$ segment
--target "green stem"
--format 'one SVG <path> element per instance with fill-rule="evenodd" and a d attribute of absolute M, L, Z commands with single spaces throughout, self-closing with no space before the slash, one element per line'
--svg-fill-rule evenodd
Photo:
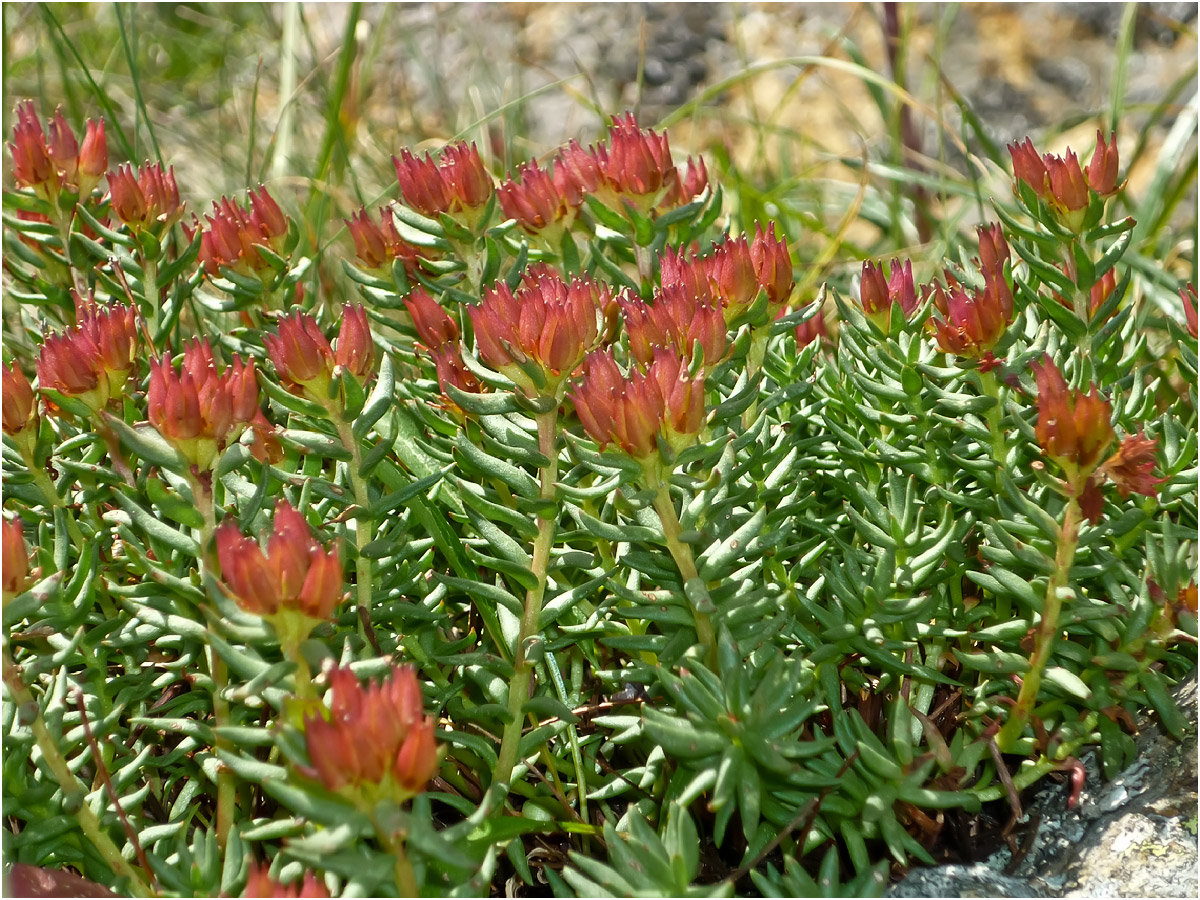
<path fill-rule="evenodd" d="M 419 890 L 412 865 L 406 854 L 404 836 L 401 832 L 387 829 L 381 825 L 374 813 L 369 813 L 370 817 L 381 842 L 394 858 L 393 872 L 397 890 L 397 897 L 419 897 Z"/>
<path fill-rule="evenodd" d="M 1082 515 L 1078 501 L 1073 496 L 1068 502 L 1060 532 L 1055 561 L 1055 569 L 1049 580 L 1034 651 L 1029 670 L 1025 676 L 1016 702 L 995 741 L 1001 752 L 1010 752 L 1021 737 L 1034 709 L 1044 671 L 1052 655 L 1053 648 L 1058 635 L 1062 603 L 1062 594 L 1069 580 L 1069 575 L 1078 543 Z"/>
<path fill-rule="evenodd" d="M 987 416 L 988 426 L 992 441 L 992 452 L 993 458 L 1000 468 L 1004 466 L 1007 454 L 1002 424 L 1003 410 L 998 381 L 993 371 L 981 371 L 979 374 L 984 395 L 996 402 L 988 409 Z"/>
<path fill-rule="evenodd" d="M 46 764 L 61 788 L 68 805 L 78 804 L 75 816 L 86 838 L 105 860 L 116 876 L 128 879 L 132 893 L 138 896 L 155 896 L 146 880 L 123 856 L 106 832 L 85 798 L 86 792 L 75 777 L 60 750 L 57 741 L 51 734 L 44 720 L 39 706 L 20 676 L 19 672 L 6 647 L 3 652 L 3 679 L 17 708 L 36 710 L 30 727 Z"/>
<path fill-rule="evenodd" d="M 699 575 L 690 546 L 681 540 L 682 527 L 669 493 L 669 477 L 664 479 L 654 468 L 646 468 L 647 487 L 655 491 L 653 505 L 660 520 L 668 550 L 674 560 L 686 587 L 689 582 L 699 581 Z M 710 665 L 716 666 L 716 646 L 714 629 L 709 613 L 700 610 L 689 600 L 698 639 L 705 650 Z"/>
<path fill-rule="evenodd" d="M 353 520 L 356 546 L 355 570 L 356 574 L 356 594 L 360 629 L 366 639 L 364 622 L 369 620 L 372 603 L 373 571 L 371 559 L 363 554 L 363 550 L 373 537 L 374 531 L 373 523 L 366 513 L 370 506 L 367 484 L 361 474 L 362 460 L 360 446 L 350 423 L 345 419 L 340 411 L 334 410 L 331 415 L 343 446 L 350 453 L 349 476 L 353 494 L 359 513 Z"/>
<path fill-rule="evenodd" d="M 148 317 L 150 333 L 157 341 L 161 310 L 161 301 L 157 283 L 157 259 L 143 257 L 142 266 L 142 290 L 144 303 L 148 309 Z"/>
<path fill-rule="evenodd" d="M 216 527 L 214 499 L 210 485 L 203 479 L 212 477 L 210 472 L 203 474 L 192 472 L 188 476 L 194 500 L 203 517 L 203 524 L 201 529 L 199 562 L 202 581 L 217 568 L 212 545 Z M 217 776 L 216 834 L 219 846 L 224 849 L 232 829 L 236 803 L 234 774 L 222 765 Z M 223 659 L 212 646 L 208 647 L 210 671 L 213 684 L 213 702 L 214 724 L 218 729 L 231 724 L 228 700 L 225 695 L 228 687 L 228 667 Z M 233 748 L 228 739 L 217 737 L 215 748 L 232 752 Z M 217 617 L 214 613 L 208 612 L 210 628 L 215 626 Z"/>
<path fill-rule="evenodd" d="M 527 657 L 528 643 L 538 632 L 547 576 L 547 568 L 556 530 L 557 517 L 550 514 L 538 516 L 538 531 L 533 550 L 532 571 L 536 579 L 535 587 L 528 589 L 514 654 L 514 676 L 509 686 L 508 699 L 509 720 L 505 725 L 492 784 L 508 783 L 518 760 L 523 721 L 522 709 L 528 697 L 533 675 L 533 661 Z M 558 409 L 556 405 L 551 411 L 537 414 L 539 452 L 550 461 L 540 472 L 540 499 L 553 503 L 556 495 L 555 484 L 558 475 L 557 428 Z"/>

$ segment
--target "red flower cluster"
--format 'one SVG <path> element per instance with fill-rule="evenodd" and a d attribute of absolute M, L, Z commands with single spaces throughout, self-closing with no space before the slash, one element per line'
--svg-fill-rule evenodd
<path fill-rule="evenodd" d="M 514 292 L 503 282 L 485 292 L 481 304 L 467 308 L 475 335 L 478 355 L 483 362 L 506 375 L 529 396 L 545 395 L 557 396 L 564 380 L 579 366 L 587 352 L 595 347 L 599 333 L 598 315 L 612 300 L 607 287 L 585 278 L 577 278 L 567 283 L 557 271 L 545 265 L 532 266 L 525 274 L 522 288 Z"/>
<path fill-rule="evenodd" d="M 703 356 L 705 370 L 710 370 L 724 357 L 727 347 L 727 330 L 725 317 L 720 302 L 708 294 L 689 290 L 682 282 L 668 282 L 655 293 L 652 305 L 629 293 L 619 297 L 632 356 L 643 366 L 650 366 L 656 349 L 670 349 L 684 359 L 691 359 L 698 344 Z"/>
<path fill-rule="evenodd" d="M 1038 421 L 1034 431 L 1045 454 L 1060 464 L 1066 474 L 1069 493 L 1078 499 L 1085 515 L 1094 523 L 1099 521 L 1103 506 L 1103 499 L 1099 489 L 1105 479 L 1112 480 L 1123 498 L 1134 492 L 1152 497 L 1163 480 L 1153 476 L 1158 439 L 1149 439 L 1141 432 L 1124 438 L 1113 455 L 1101 462 L 1116 436 L 1111 424 L 1111 405 L 1100 397 L 1096 385 L 1092 384 L 1089 393 L 1069 389 L 1060 371 L 1047 353 L 1042 363 L 1034 365 L 1038 391 Z"/>
<path fill-rule="evenodd" d="M 1014 173 L 1018 181 L 1026 183 L 1042 201 L 1051 207 L 1064 223 L 1076 230 L 1081 226 L 1083 213 L 1090 201 L 1089 190 L 1102 197 L 1113 195 L 1118 188 L 1119 157 L 1115 141 L 1115 132 L 1107 143 L 1102 132 L 1098 130 L 1096 148 L 1086 171 L 1082 170 L 1077 156 L 1069 148 L 1062 157 L 1048 153 L 1040 157 L 1029 137 L 1022 143 L 1009 144 L 1008 149 L 1013 161 Z"/>
<path fill-rule="evenodd" d="M 242 535 L 235 521 L 227 520 L 216 529 L 215 538 L 223 578 L 239 605 L 248 612 L 270 619 L 283 615 L 299 615 L 310 620 L 327 621 L 342 598 L 342 568 L 338 548 L 327 550 L 314 538 L 305 518 L 285 500 L 280 500 L 276 508 L 273 531 L 264 554 L 256 539 Z"/>
<path fill-rule="evenodd" d="M 938 345 L 944 352 L 981 359 L 987 367 L 995 364 L 990 352 L 1012 320 L 1014 310 L 1012 294 L 1005 277 L 1004 268 L 1011 256 L 1000 225 L 978 228 L 980 255 L 977 261 L 984 281 L 983 288 L 968 295 L 964 287 L 948 270 L 945 274 L 947 287 L 934 283 L 926 288 L 926 296 L 932 296 L 934 304 L 943 317 L 933 319 Z"/>
<path fill-rule="evenodd" d="M 191 229 L 185 225 L 185 234 L 190 241 L 198 229 L 202 233 L 198 259 L 209 275 L 217 275 L 221 266 L 227 266 L 243 273 L 266 270 L 271 267 L 255 247 L 263 246 L 279 254 L 283 249 L 284 241 L 288 233 L 288 220 L 264 186 L 260 185 L 257 191 L 248 191 L 249 211 L 224 197 L 213 203 L 213 212 L 205 217 L 207 228 L 194 219 Z"/>
<path fill-rule="evenodd" d="M 210 343 L 196 340 L 185 346 L 181 371 L 175 371 L 170 353 L 164 353 L 161 359 L 152 361 L 148 394 L 148 418 L 170 444 L 201 472 L 211 469 L 221 451 L 238 439 L 246 427 L 254 427 L 256 434 L 254 453 L 261 458 L 274 453 L 273 436 L 259 405 L 254 358 L 244 365 L 235 353 L 231 367 L 218 371 Z"/>
<path fill-rule="evenodd" d="M 326 898 L 330 896 L 326 888 L 311 871 L 306 871 L 300 884 L 283 885 L 271 878 L 268 865 L 252 862 L 249 867 L 246 886 L 242 894 L 243 898 Z"/>
<path fill-rule="evenodd" d="M 442 213 L 462 213 L 480 209 L 488 202 L 494 190 L 493 182 L 474 144 L 457 143 L 443 149 L 440 162 L 435 162 L 429 153 L 422 160 L 403 148 L 399 158 L 393 157 L 402 198 L 407 205 L 426 216 L 435 218 Z"/>
<path fill-rule="evenodd" d="M 118 166 L 117 171 L 108 173 L 109 192 L 112 210 L 120 220 L 136 232 L 151 229 L 158 233 L 163 233 L 182 217 L 183 210 L 172 166 L 165 173 L 159 164 L 145 164 L 135 173 L 130 165 Z"/>
<path fill-rule="evenodd" d="M 47 136 L 31 100 L 17 106 L 18 122 L 14 129 L 14 142 L 9 144 L 13 159 L 13 170 L 16 183 L 32 188 L 44 197 L 53 198 L 63 189 L 79 192 L 83 196 L 90 194 L 107 168 L 108 158 L 104 120 L 94 123 L 88 119 L 82 146 L 77 140 L 59 107 L 49 124 Z"/>
<path fill-rule="evenodd" d="M 264 336 L 264 343 L 284 386 L 294 394 L 307 396 L 315 402 L 323 404 L 328 403 L 328 388 L 335 366 L 339 366 L 360 381 L 365 381 L 373 372 L 374 346 L 365 309 L 362 305 L 345 304 L 335 350 L 313 318 L 305 313 L 298 311 L 280 321 L 277 334 Z"/>
<path fill-rule="evenodd" d="M 786 242 L 776 237 L 772 222 L 765 233 L 757 223 L 753 242 L 744 235 L 727 239 L 713 249 L 712 253 L 702 257 L 694 254 L 689 258 L 682 253 L 668 252 L 660 257 L 660 280 L 664 290 L 677 287 L 703 301 L 713 301 L 722 306 L 727 324 L 731 323 L 750 309 L 758 298 L 760 291 L 765 291 L 769 317 L 774 318 L 787 302 L 794 285 L 792 264 Z"/>
<path fill-rule="evenodd" d="M 583 201 L 583 192 L 570 176 L 568 168 L 561 163 L 549 170 L 541 169 L 534 160 L 518 168 L 517 177 L 509 177 L 497 187 L 498 200 L 504 216 L 515 220 L 529 233 L 538 234 L 555 225 L 568 229 Z"/>
<path fill-rule="evenodd" d="M 376 225 L 364 208 L 345 222 L 353 240 L 358 259 L 369 269 L 378 269 L 390 266 L 393 260 L 401 259 L 410 277 L 415 273 L 420 254 L 418 248 L 404 240 L 398 234 L 393 216 L 387 207 L 381 207 L 380 212 L 380 224 Z"/>
<path fill-rule="evenodd" d="M 571 396 L 581 423 L 589 435 L 603 447 L 613 442 L 634 459 L 645 460 L 657 454 L 660 435 L 676 453 L 694 442 L 703 423 L 705 412 L 705 379 L 703 373 L 690 378 L 686 363 L 674 352 L 661 348 L 654 351 L 652 360 L 645 372 L 635 367 L 626 375 L 621 372 L 610 351 L 594 352 L 585 359 L 583 380 Z"/>
<path fill-rule="evenodd" d="M 139 330 L 136 309 L 122 305 L 101 308 L 92 298 L 85 302 L 75 295 L 77 326 L 61 333 L 48 335 L 42 346 L 37 363 L 39 389 L 54 390 L 63 395 L 79 399 L 93 411 L 101 410 L 112 397 L 120 394 L 131 371 L 136 357 Z"/>
<path fill-rule="evenodd" d="M 311 767 L 302 773 L 322 783 L 328 790 L 343 793 L 372 805 L 383 798 L 400 804 L 421 791 L 437 771 L 438 761 L 433 719 L 424 715 L 420 686 L 413 670 L 396 666 L 388 679 L 379 684 L 372 682 L 364 688 L 349 668 L 333 668 L 329 674 L 332 695 L 327 717 L 318 715 L 305 716 L 304 728 Z"/>
<path fill-rule="evenodd" d="M 860 285 L 860 303 L 867 316 L 882 330 L 887 332 L 890 327 L 892 304 L 898 302 L 905 317 L 911 316 L 918 306 L 916 288 L 913 279 L 911 261 L 906 260 L 902 267 L 898 260 L 891 260 L 889 276 L 885 277 L 883 265 L 864 261 Z"/>

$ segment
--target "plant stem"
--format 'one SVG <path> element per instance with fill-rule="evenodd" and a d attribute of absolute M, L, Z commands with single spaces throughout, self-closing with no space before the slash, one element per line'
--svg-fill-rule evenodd
<path fill-rule="evenodd" d="M 669 478 L 663 479 L 656 470 L 646 468 L 647 487 L 656 492 L 653 504 L 660 521 L 668 549 L 674 560 L 686 587 L 689 582 L 699 581 L 699 575 L 690 546 L 681 540 L 682 527 L 669 493 Z M 709 663 L 715 666 L 716 642 L 710 614 L 700 610 L 689 600 L 699 643 L 704 647 Z"/>
<path fill-rule="evenodd" d="M 131 893 L 140 896 L 153 896 L 154 894 L 143 877 L 121 854 L 86 801 L 84 790 L 70 769 L 59 748 L 57 740 L 52 736 L 44 721 L 40 708 L 22 678 L 6 647 L 3 652 L 3 679 L 17 708 L 37 710 L 30 726 L 45 762 L 61 788 L 68 803 L 79 803 L 75 815 L 85 836 L 110 866 L 116 876 L 129 879 Z"/>
<path fill-rule="evenodd" d="M 366 640 L 365 622 L 369 621 L 372 602 L 373 573 L 371 559 L 363 554 L 363 550 L 373 537 L 373 523 L 367 513 L 370 507 L 369 496 L 366 483 L 361 474 L 362 458 L 359 443 L 353 432 L 351 424 L 343 416 L 340 410 L 331 410 L 331 416 L 343 445 L 350 454 L 349 475 L 354 498 L 360 512 L 353 520 L 356 546 L 355 569 L 355 585 L 360 627 Z"/>
<path fill-rule="evenodd" d="M 377 835 L 382 843 L 394 858 L 393 872 L 397 890 L 397 897 L 419 897 L 419 890 L 411 863 L 406 854 L 404 837 L 401 832 L 388 829 L 382 826 L 374 813 L 368 814 L 375 827 Z"/>
<path fill-rule="evenodd" d="M 518 759 L 523 720 L 522 709 L 528 697 L 533 675 L 533 661 L 527 657 L 527 643 L 537 634 L 547 578 L 547 568 L 556 530 L 557 518 L 552 512 L 538 516 L 538 530 L 532 557 L 532 572 L 536 579 L 535 587 L 528 589 L 514 654 L 514 675 L 509 687 L 508 698 L 509 721 L 505 725 L 492 784 L 509 781 Z M 556 495 L 555 484 L 558 472 L 557 435 L 558 409 L 556 405 L 551 411 L 537 414 L 539 452 L 550 461 L 540 472 L 540 499 L 553 503 Z"/>
<path fill-rule="evenodd" d="M 1034 652 L 1029 669 L 1025 676 L 1016 702 L 1005 724 L 997 735 L 996 743 L 1001 752 L 1010 752 L 1022 735 L 1034 709 L 1044 671 L 1052 653 L 1058 634 L 1062 603 L 1062 590 L 1066 587 L 1077 546 L 1082 515 L 1078 501 L 1073 497 L 1068 501 L 1059 535 L 1054 571 L 1049 580 Z"/>
<path fill-rule="evenodd" d="M 196 504 L 203 516 L 200 543 L 200 563 L 202 580 L 215 569 L 211 546 L 216 527 L 214 498 L 210 486 L 199 473 L 189 473 L 188 478 Z M 236 801 L 233 773 L 222 765 L 217 776 L 216 834 L 219 846 L 224 849 L 233 824 Z M 213 684 L 213 710 L 215 727 L 221 728 L 230 724 L 229 704 L 225 694 L 228 684 L 228 669 L 224 660 L 211 645 L 208 649 L 210 657 L 210 673 Z M 225 738 L 217 737 L 215 743 L 216 748 L 232 752 L 233 748 Z M 214 627 L 217 616 L 209 611 L 209 627 Z M 212 473 L 205 473 L 210 479 Z"/>
<path fill-rule="evenodd" d="M 1003 467 L 1007 456 L 1002 425 L 1003 412 L 998 380 L 992 371 L 979 371 L 983 394 L 996 402 L 987 412 L 988 427 L 992 440 L 992 451 L 993 459 L 999 466 Z"/>

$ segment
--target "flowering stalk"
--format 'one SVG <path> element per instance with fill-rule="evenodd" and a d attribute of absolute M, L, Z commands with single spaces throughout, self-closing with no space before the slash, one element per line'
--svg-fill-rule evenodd
<path fill-rule="evenodd" d="M 1030 719 L 1040 688 L 1041 680 L 1057 639 L 1064 595 L 1078 543 L 1082 514 L 1079 502 L 1072 496 L 1068 501 L 1058 536 L 1054 570 L 1048 582 L 1035 649 L 1028 670 L 1024 676 L 1017 700 L 996 738 L 996 744 L 1002 753 L 1013 750 Z"/>
<path fill-rule="evenodd" d="M 75 816 L 84 834 L 117 876 L 128 879 L 131 893 L 137 896 L 155 896 L 146 879 L 126 860 L 106 832 L 85 799 L 86 791 L 79 783 L 59 748 L 59 742 L 49 731 L 37 702 L 22 679 L 18 669 L 6 647 L 3 651 L 3 679 L 12 700 L 18 709 L 35 711 L 30 727 L 47 766 L 60 786 L 69 805 L 77 804 Z"/>
<path fill-rule="evenodd" d="M 523 719 L 522 708 L 528 698 L 533 671 L 533 662 L 528 655 L 529 644 L 538 633 L 547 577 L 547 569 L 556 529 L 556 516 L 552 513 L 538 516 L 538 531 L 533 550 L 531 569 L 537 584 L 528 590 L 514 655 L 514 675 L 509 687 L 508 700 L 509 720 L 505 726 L 492 783 L 509 782 L 518 758 Z M 557 451 L 558 409 L 557 403 L 550 411 L 536 414 L 540 452 L 550 463 L 540 470 L 540 499 L 551 505 L 556 497 L 555 483 L 558 477 L 558 455 Z"/>
<path fill-rule="evenodd" d="M 653 504 L 660 521 L 667 547 L 679 571 L 685 586 L 690 582 L 699 581 L 699 575 L 691 547 L 681 539 L 682 527 L 669 492 L 669 471 L 663 474 L 659 466 L 652 464 L 642 466 L 646 487 L 655 493 Z M 688 602 L 691 608 L 699 642 L 704 647 L 709 665 L 716 669 L 716 641 L 710 613 L 699 610 L 694 603 Z"/>

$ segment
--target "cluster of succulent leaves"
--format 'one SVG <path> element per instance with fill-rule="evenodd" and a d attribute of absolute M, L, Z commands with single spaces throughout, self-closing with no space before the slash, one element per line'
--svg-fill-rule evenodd
<path fill-rule="evenodd" d="M 350 454 L 320 408 L 287 392 L 264 366 L 259 381 L 285 454 L 262 463 L 240 443 L 226 450 L 212 479 L 217 508 L 251 535 L 266 531 L 273 499 L 282 495 L 343 548 L 348 580 L 370 571 L 369 609 L 348 603 L 302 645 L 314 673 L 336 660 L 367 679 L 402 661 L 417 669 L 444 753 L 439 775 L 408 807 L 375 810 L 388 830 L 400 832 L 422 893 L 467 895 L 505 888 L 585 895 L 878 894 L 892 866 L 930 862 L 947 815 L 1008 798 L 1096 744 L 1109 776 L 1131 761 L 1133 719 L 1152 708 L 1171 732 L 1182 727 L 1167 686 L 1195 663 L 1195 620 L 1173 603 L 1192 581 L 1196 552 L 1196 350 L 1173 310 L 1146 301 L 1141 274 L 1123 261 L 1135 223 L 1096 215 L 1083 234 L 1067 233 L 1029 193 L 996 204 L 1012 249 L 1017 312 L 991 373 L 940 352 L 926 329 L 929 302 L 907 317 L 897 304 L 885 334 L 861 313 L 848 280 L 801 297 L 773 324 L 753 310 L 708 381 L 708 417 L 699 443 L 674 459 L 669 489 L 702 583 L 682 579 L 636 462 L 592 442 L 565 408 L 553 503 L 539 496 L 540 453 L 533 404 L 466 355 L 488 393 L 444 398 L 402 303 L 417 281 L 457 316 L 497 279 L 514 287 L 534 260 L 650 297 L 665 248 L 712 247 L 728 228 L 718 186 L 683 207 L 656 218 L 590 201 L 560 245 L 547 247 L 489 208 L 476 229 L 395 206 L 398 230 L 437 261 L 419 271 L 367 272 L 343 263 L 359 298 L 295 291 L 311 260 L 263 252 L 270 274 L 206 276 L 179 233 L 139 243 L 92 216 L 68 236 L 16 218 L 16 210 L 42 211 L 32 195 L 5 193 L 5 352 L 28 368 L 46 323 L 69 321 L 71 278 L 142 309 L 159 350 L 201 333 L 223 353 L 262 358 L 272 310 L 298 299 L 328 330 L 343 300 L 367 305 L 381 363 L 373 385 L 336 381 L 359 452 Z M 86 803 L 168 895 L 238 893 L 250 858 L 268 859 L 279 882 L 316 869 L 334 894 L 380 895 L 395 891 L 391 853 L 375 839 L 381 823 L 296 772 L 306 759 L 302 735 L 287 713 L 294 671 L 268 625 L 241 610 L 199 566 L 201 520 L 187 479 L 145 420 L 142 380 L 107 430 L 85 416 L 43 416 L 34 473 L 5 441 L 4 509 L 21 516 L 43 578 L 4 609 L 5 638 L 37 705 L 3 704 L 5 847 L 10 859 L 114 882 L 108 863 L 81 834 L 75 812 Z M 1099 524 L 1084 526 L 1068 581 L 1071 593 L 1029 733 L 1004 757 L 990 741 L 1016 694 L 1055 559 L 1064 500 L 1035 440 L 1036 392 L 1027 364 L 1048 352 L 1077 385 L 1095 381 L 1113 404 L 1115 429 L 1158 439 L 1158 498 L 1108 498 Z M 511 786 L 493 784 L 527 591 L 542 574 L 547 585 L 535 635 L 523 648 L 535 671 Z M 68 793 L 46 772 L 30 725 L 39 715 L 87 792 Z M 1111 268 L 1119 281 L 1105 308 L 1084 322 L 1054 295 L 1084 294 Z M 217 784 L 231 772 L 236 785 L 237 816 L 224 848 L 216 841 Z M 797 345 L 795 325 L 836 311 L 837 338 Z M 557 524 L 545 574 L 530 568 L 539 515 Z M 966 283 L 976 279 L 970 240 L 958 235 L 945 255 Z M 715 624 L 715 647 L 705 653 L 694 625 L 698 608 Z M 354 477 L 367 484 L 367 507 L 354 501 Z"/>

